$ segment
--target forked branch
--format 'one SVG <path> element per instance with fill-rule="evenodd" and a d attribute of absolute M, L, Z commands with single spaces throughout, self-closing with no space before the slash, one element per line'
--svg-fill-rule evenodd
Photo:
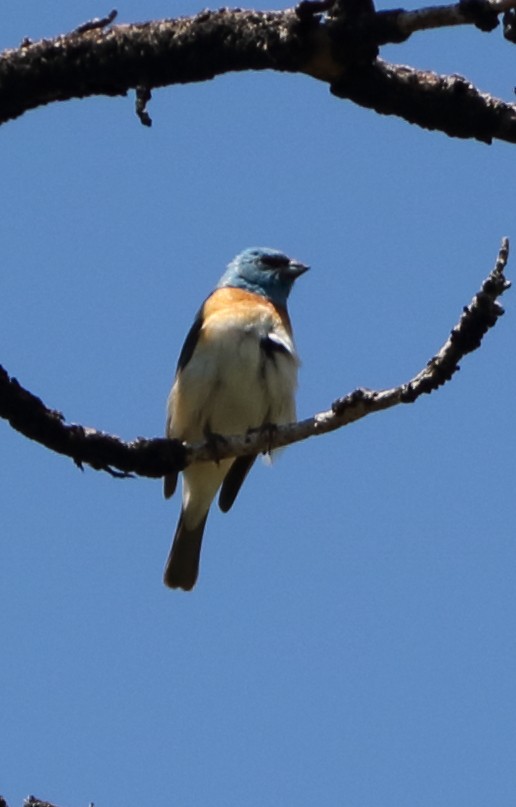
<path fill-rule="evenodd" d="M 457 4 L 407 11 L 398 9 L 376 12 L 373 0 L 302 0 L 296 7 L 280 11 L 260 11 L 222 8 L 190 17 L 112 26 L 116 13 L 85 23 L 68 34 L 34 43 L 27 37 L 19 48 L 0 53 L 0 124 L 48 103 L 96 95 L 118 96 L 136 91 L 138 117 L 148 127 L 151 121 L 146 105 L 154 88 L 208 80 L 228 72 L 268 70 L 307 74 L 329 85 L 333 94 L 383 113 L 396 115 L 425 128 L 439 130 L 451 136 L 477 139 L 490 144 L 494 138 L 516 143 L 516 106 L 482 92 L 460 76 L 446 76 L 389 63 L 379 59 L 379 50 L 385 44 L 403 42 L 415 32 L 445 26 L 474 25 L 484 31 L 494 30 L 502 16 L 505 40 L 516 42 L 516 0 L 463 0 Z M 507 77 L 508 92 L 512 92 L 513 80 Z"/>

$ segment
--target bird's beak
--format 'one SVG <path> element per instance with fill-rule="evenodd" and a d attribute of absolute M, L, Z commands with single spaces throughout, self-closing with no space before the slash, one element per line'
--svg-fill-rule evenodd
<path fill-rule="evenodd" d="M 291 278 L 295 279 L 310 269 L 310 267 L 299 262 L 291 260 L 288 265 L 286 272 Z"/>

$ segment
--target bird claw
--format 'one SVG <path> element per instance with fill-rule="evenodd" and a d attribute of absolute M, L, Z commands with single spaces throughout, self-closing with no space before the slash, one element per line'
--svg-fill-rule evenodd
<path fill-rule="evenodd" d="M 208 429 L 204 430 L 204 436 L 206 441 L 207 447 L 212 456 L 212 460 L 218 465 L 221 459 L 219 449 L 220 446 L 224 447 L 227 443 L 226 439 L 223 435 L 215 433 Z"/>
<path fill-rule="evenodd" d="M 268 438 L 268 448 L 261 453 L 270 455 L 274 447 L 272 444 L 278 430 L 278 426 L 273 423 L 264 423 L 260 428 L 260 434 L 265 434 Z"/>

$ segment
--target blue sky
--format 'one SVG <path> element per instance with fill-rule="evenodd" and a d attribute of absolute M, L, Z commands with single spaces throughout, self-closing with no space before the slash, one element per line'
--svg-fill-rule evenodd
<path fill-rule="evenodd" d="M 0 791 L 14 807 L 30 792 L 66 807 L 94 802 L 99 807 L 168 804 L 189 807 L 345 805 L 349 807 L 513 807 L 516 797 L 516 576 L 515 303 L 513 291 L 503 298 L 507 313 L 449 386 L 415 404 L 368 418 L 342 431 L 287 449 L 271 468 L 256 465 L 231 514 L 210 514 L 198 587 L 190 594 L 167 591 L 160 579 L 179 510 L 178 498 L 165 503 L 158 481 L 112 479 L 45 450 L 0 424 L 1 592 L 1 712 Z M 278 247 L 313 266 L 296 286 L 289 305 L 301 357 L 298 415 L 307 417 L 359 385 L 382 389 L 410 379 L 439 347 L 493 264 L 503 234 L 512 237 L 515 251 L 515 147 L 452 140 L 334 99 L 325 86 L 307 77 L 250 73 L 154 92 L 151 131 L 139 125 L 132 99 L 89 99 L 39 109 L 1 128 L 0 303 L 1 364 L 67 419 L 130 438 L 162 435 L 165 403 L 181 343 L 198 306 L 234 254 L 250 244 Z M 458 29 L 418 36 L 402 47 L 384 49 L 385 58 L 467 76 L 483 89 L 512 101 L 515 51 L 496 34 Z M 0 46 L 14 48 L 22 39 L 54 36 L 110 9 L 103 4 L 4 0 L 0 17 Z M 121 22 L 193 13 L 202 6 L 129 0 L 119 8 Z"/>

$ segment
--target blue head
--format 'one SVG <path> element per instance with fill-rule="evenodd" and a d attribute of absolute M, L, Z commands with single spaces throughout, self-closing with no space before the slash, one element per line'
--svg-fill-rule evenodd
<path fill-rule="evenodd" d="M 229 264 L 217 287 L 237 287 L 258 294 L 270 300 L 276 305 L 285 306 L 294 281 L 310 267 L 291 259 L 281 252 L 270 248 L 248 248 L 234 258 Z"/>

